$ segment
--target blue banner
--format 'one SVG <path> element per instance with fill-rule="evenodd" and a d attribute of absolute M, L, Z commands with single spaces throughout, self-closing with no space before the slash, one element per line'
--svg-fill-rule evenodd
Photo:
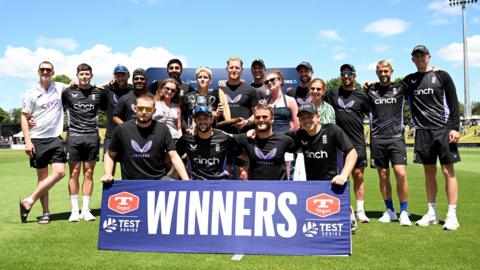
<path fill-rule="evenodd" d="M 103 190 L 98 249 L 107 250 L 166 252 L 253 254 L 300 255 L 348 255 L 352 254 L 349 212 L 350 201 L 348 185 L 343 187 L 334 186 L 328 181 L 308 181 L 304 182 L 282 181 L 136 181 L 116 181 L 110 185 L 104 185 Z"/>

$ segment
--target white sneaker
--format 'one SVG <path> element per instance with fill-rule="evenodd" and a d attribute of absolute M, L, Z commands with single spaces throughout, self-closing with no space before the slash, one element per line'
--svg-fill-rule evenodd
<path fill-rule="evenodd" d="M 70 216 L 69 218 L 69 222 L 79 222 L 80 220 L 80 218 L 79 211 L 72 211 Z"/>
<path fill-rule="evenodd" d="M 425 227 L 430 225 L 433 224 L 438 224 L 439 222 L 438 218 L 436 214 L 432 215 L 427 213 L 421 219 L 416 222 L 416 225 L 419 226 Z"/>
<path fill-rule="evenodd" d="M 389 209 L 388 208 L 378 220 L 383 223 L 389 223 L 389 222 L 398 220 L 396 213 Z"/>
<path fill-rule="evenodd" d="M 351 234 L 355 234 L 357 229 L 357 220 L 356 222 L 355 214 L 352 207 L 350 205 L 350 214 L 351 230 Z"/>
<path fill-rule="evenodd" d="M 399 222 L 401 226 L 411 226 L 412 224 L 409 218 L 409 216 L 408 212 L 404 211 L 403 210 L 400 214 L 399 218 Z"/>
<path fill-rule="evenodd" d="M 80 216 L 80 218 L 84 219 L 86 221 L 91 221 L 96 220 L 96 217 L 91 214 L 90 210 L 82 210 Z"/>
<path fill-rule="evenodd" d="M 364 210 L 360 210 L 356 212 L 356 216 L 359 222 L 364 223 L 369 223 L 370 221 L 368 217 L 366 215 Z"/>
<path fill-rule="evenodd" d="M 456 216 L 451 216 L 447 215 L 443 227 L 444 230 L 457 230 L 459 228 L 459 224 Z"/>

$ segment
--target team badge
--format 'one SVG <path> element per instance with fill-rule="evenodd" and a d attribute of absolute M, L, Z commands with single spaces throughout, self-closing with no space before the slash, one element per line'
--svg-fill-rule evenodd
<path fill-rule="evenodd" d="M 323 144 L 327 144 L 328 143 L 327 140 L 327 135 L 322 135 L 322 142 Z"/>

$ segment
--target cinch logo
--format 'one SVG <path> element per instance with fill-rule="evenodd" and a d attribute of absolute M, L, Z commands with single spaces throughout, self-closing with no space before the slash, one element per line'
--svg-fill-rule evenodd
<path fill-rule="evenodd" d="M 92 104 L 74 104 L 74 108 L 77 110 L 83 111 L 84 112 L 88 112 L 92 110 L 94 110 L 95 106 Z"/>
<path fill-rule="evenodd" d="M 46 103 L 42 105 L 41 106 L 42 109 L 49 109 L 49 108 L 57 106 L 60 102 L 60 99 L 55 99 L 57 100 L 53 100 Z"/>
<path fill-rule="evenodd" d="M 192 160 L 197 164 L 204 165 L 215 165 L 220 164 L 220 159 L 216 157 L 207 158 L 197 157 Z"/>
<path fill-rule="evenodd" d="M 108 200 L 108 206 L 111 210 L 121 214 L 124 214 L 137 210 L 139 206 L 139 197 L 135 195 L 128 192 L 122 192 L 110 196 Z"/>
<path fill-rule="evenodd" d="M 391 98 L 380 98 L 375 100 L 374 103 L 378 105 L 385 104 L 396 104 L 397 102 L 397 100 L 393 97 L 389 97 Z"/>
<path fill-rule="evenodd" d="M 340 209 L 340 200 L 337 198 L 328 194 L 322 193 L 309 198 L 306 201 L 306 210 L 310 213 L 316 215 L 320 217 L 327 217 L 339 213 Z"/>
<path fill-rule="evenodd" d="M 428 88 L 424 89 L 418 89 L 414 90 L 414 95 L 430 95 L 434 93 L 434 90 L 431 88 Z"/>
<path fill-rule="evenodd" d="M 314 152 L 310 151 L 306 150 L 308 151 L 305 151 L 305 156 L 312 159 L 321 159 L 328 158 L 328 153 L 322 150 L 318 152 Z"/>

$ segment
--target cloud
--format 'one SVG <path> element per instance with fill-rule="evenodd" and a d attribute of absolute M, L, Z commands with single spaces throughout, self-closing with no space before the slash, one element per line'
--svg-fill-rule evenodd
<path fill-rule="evenodd" d="M 379 61 L 377 61 L 372 63 L 371 63 L 367 65 L 367 70 L 374 71 L 376 71 L 377 62 Z M 395 69 L 393 61 L 390 57 L 389 59 L 385 59 L 390 62 L 393 68 L 394 69 Z"/>
<path fill-rule="evenodd" d="M 474 16 L 472 19 L 472 24 L 480 24 L 480 17 Z"/>
<path fill-rule="evenodd" d="M 51 61 L 55 67 L 56 74 L 65 74 L 74 79 L 78 64 L 83 63 L 87 63 L 92 66 L 94 75 L 94 82 L 102 83 L 112 77 L 112 71 L 117 64 L 121 64 L 127 66 L 131 72 L 138 67 L 144 68 L 166 66 L 168 60 L 175 57 L 181 59 L 185 67 L 188 66 L 185 56 L 176 55 L 161 47 L 138 47 L 130 52 L 114 52 L 111 47 L 103 44 L 97 44 L 91 48 L 76 54 L 67 54 L 55 49 L 48 49 L 41 47 L 33 51 L 27 48 L 19 47 L 7 46 L 4 53 L 4 57 L 0 58 L 0 76 L 7 76 L 19 78 L 29 78 L 36 77 L 36 70 L 40 62 L 46 60 Z"/>
<path fill-rule="evenodd" d="M 434 1 L 428 5 L 427 9 L 433 11 L 433 15 L 434 17 L 444 15 L 456 16 L 461 14 L 461 10 L 460 6 L 454 7 L 449 6 L 449 1 L 443 0 L 436 0 Z"/>
<path fill-rule="evenodd" d="M 386 45 L 375 45 L 373 48 L 374 51 L 377 52 L 383 52 L 388 50 L 390 48 Z"/>
<path fill-rule="evenodd" d="M 463 64 L 463 43 L 452 43 L 447 46 L 440 49 L 438 52 L 439 57 L 444 60 L 458 64 Z M 468 61 L 470 66 L 476 67 L 480 67 L 480 35 L 475 35 L 467 38 L 468 46 Z"/>
<path fill-rule="evenodd" d="M 330 40 L 339 41 L 343 40 L 335 30 L 328 30 L 322 29 L 318 31 L 317 39 Z"/>
<path fill-rule="evenodd" d="M 409 23 L 399 19 L 380 19 L 369 24 L 364 28 L 363 32 L 376 33 L 384 37 L 391 36 L 392 36 L 403 33 L 406 29 L 408 27 Z"/>
<path fill-rule="evenodd" d="M 450 20 L 443 18 L 434 18 L 432 19 L 427 23 L 431 25 L 437 25 L 435 26 L 442 25 L 446 25 L 450 23 Z"/>
<path fill-rule="evenodd" d="M 340 53 L 335 53 L 333 57 L 333 60 L 338 61 L 342 60 L 347 58 L 347 54 L 342 52 L 338 52 Z"/>
<path fill-rule="evenodd" d="M 40 47 L 52 47 L 57 48 L 64 49 L 68 51 L 74 51 L 78 46 L 77 42 L 72 38 L 55 38 L 39 37 L 36 41 L 37 46 Z"/>

